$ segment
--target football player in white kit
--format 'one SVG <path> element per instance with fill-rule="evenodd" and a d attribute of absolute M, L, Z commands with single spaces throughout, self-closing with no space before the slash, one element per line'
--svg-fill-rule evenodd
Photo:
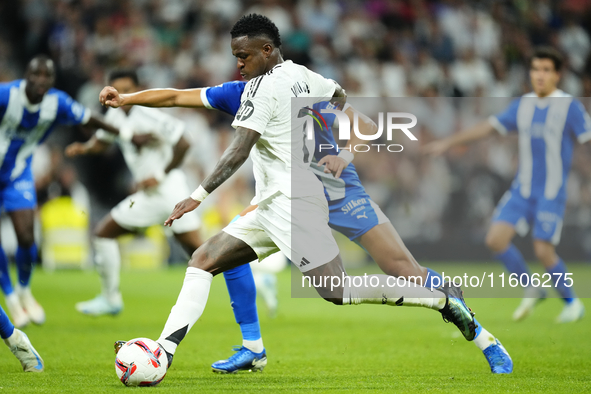
<path fill-rule="evenodd" d="M 190 145 L 183 135 L 185 127 L 183 122 L 159 110 L 151 108 L 126 106 L 116 109 L 110 107 L 105 116 L 106 121 L 120 128 L 122 134 L 151 134 L 155 140 L 139 149 L 118 137 L 100 130 L 87 143 L 74 143 L 66 148 L 66 154 L 71 157 L 78 155 L 103 153 L 113 142 L 118 143 L 127 164 L 137 184 L 137 192 L 129 196 L 114 207 L 108 215 L 102 219 L 95 229 L 93 243 L 97 268 L 101 276 L 102 292 L 94 299 L 76 304 L 76 308 L 79 312 L 91 315 L 118 314 L 124 306 L 119 288 L 120 276 L 120 255 L 116 238 L 127 233 L 139 231 L 153 225 L 162 223 L 168 216 L 172 207 L 180 200 L 190 193 L 184 173 L 179 168 Z M 197 214 L 193 212 L 174 224 L 171 228 L 176 238 L 190 256 L 201 244 L 199 233 L 200 222 Z M 109 82 L 121 92 L 131 93 L 140 89 L 137 74 L 131 70 L 117 70 L 110 73 Z"/>
<path fill-rule="evenodd" d="M 256 209 L 239 218 L 203 244 L 192 256 L 177 303 L 172 309 L 158 342 L 167 353 L 170 363 L 178 345 L 202 314 L 207 301 L 213 276 L 231 268 L 248 263 L 255 259 L 261 260 L 279 250 L 316 284 L 326 277 L 344 277 L 343 283 L 333 287 L 329 285 L 315 287 L 320 296 L 337 305 L 368 303 L 398 306 L 420 306 L 440 311 L 445 319 L 455 323 L 467 340 L 472 340 L 475 335 L 474 318 L 462 298 L 460 289 L 447 284 L 440 289 L 412 288 L 391 287 L 387 285 L 388 275 L 368 275 L 370 282 L 374 279 L 379 283 L 376 287 L 354 287 L 355 277 L 346 276 L 337 246 L 328 226 L 328 207 L 322 184 L 308 168 L 314 149 L 314 141 L 305 139 L 303 131 L 304 117 L 298 117 L 300 111 L 291 111 L 292 97 L 308 99 L 310 106 L 329 97 L 342 104 L 346 95 L 338 84 L 290 61 L 284 61 L 281 54 L 281 42 L 277 27 L 263 15 L 252 14 L 242 17 L 231 30 L 231 46 L 241 75 L 248 81 L 241 98 L 241 106 L 232 125 L 236 128 L 235 137 L 218 162 L 212 174 L 205 179 L 197 190 L 177 205 L 165 224 L 170 226 L 185 214 L 196 209 L 205 198 L 227 179 L 251 156 L 256 183 L 256 195 L 251 203 L 258 205 Z M 117 107 L 123 98 L 107 86 L 100 94 L 101 104 Z M 266 362 L 265 352 L 263 348 L 258 362 L 253 360 L 253 370 L 261 370 Z"/>

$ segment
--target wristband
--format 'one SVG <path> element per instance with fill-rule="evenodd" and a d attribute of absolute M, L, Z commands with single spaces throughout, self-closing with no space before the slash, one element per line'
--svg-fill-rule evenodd
<path fill-rule="evenodd" d="M 134 133 L 132 128 L 128 126 L 122 126 L 119 130 L 119 138 L 123 141 L 130 142 L 132 139 Z"/>
<path fill-rule="evenodd" d="M 155 179 L 160 183 L 165 179 L 167 174 L 166 173 L 164 170 L 160 169 L 161 170 L 157 170 L 153 175 L 154 179 Z"/>
<path fill-rule="evenodd" d="M 208 192 L 200 185 L 190 196 L 190 198 L 198 202 L 202 202 L 209 194 L 209 192 Z"/>
<path fill-rule="evenodd" d="M 337 156 L 345 161 L 347 165 L 351 163 L 354 157 L 354 154 L 351 152 L 347 150 L 341 150 Z"/>

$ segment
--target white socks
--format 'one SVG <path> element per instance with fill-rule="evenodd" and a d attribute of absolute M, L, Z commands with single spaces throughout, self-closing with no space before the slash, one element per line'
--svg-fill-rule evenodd
<path fill-rule="evenodd" d="M 483 351 L 488 347 L 491 345 L 496 343 L 496 340 L 494 336 L 489 332 L 485 329 L 483 327 L 480 333 L 473 341 L 476 346 L 482 351 Z"/>
<path fill-rule="evenodd" d="M 243 346 L 248 349 L 255 353 L 259 353 L 263 351 L 264 349 L 262 338 L 258 338 L 260 339 L 252 341 L 247 340 L 243 340 Z"/>
<path fill-rule="evenodd" d="M 348 277 L 352 280 L 345 280 L 343 299 L 343 304 L 385 304 L 395 306 L 418 306 L 438 310 L 442 309 L 445 305 L 446 301 L 446 295 L 439 290 L 432 290 L 407 281 L 403 279 L 381 274 L 382 275 L 369 275 L 362 277 Z"/>
<path fill-rule="evenodd" d="M 97 266 L 97 270 L 101 276 L 102 286 L 102 294 L 109 302 L 114 303 L 122 302 L 119 290 L 120 278 L 120 268 L 121 262 L 120 253 L 117 241 L 114 239 L 95 237 L 93 240 L 93 244 L 95 252 L 95 262 Z"/>
<path fill-rule="evenodd" d="M 174 354 L 178 345 L 186 334 L 201 316 L 206 305 L 213 276 L 209 273 L 203 270 L 189 266 L 186 271 L 184 282 L 176 303 L 173 307 L 163 330 L 157 342 L 170 354 Z"/>

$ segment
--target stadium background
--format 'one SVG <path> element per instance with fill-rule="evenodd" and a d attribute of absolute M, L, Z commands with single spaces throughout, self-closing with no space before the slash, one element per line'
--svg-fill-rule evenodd
<path fill-rule="evenodd" d="M 533 45 L 548 44 L 559 48 L 566 58 L 561 87 L 575 96 L 591 97 L 591 64 L 590 51 L 591 1 L 581 0 L 551 1 L 441 1 L 413 0 L 332 1 L 328 0 L 282 1 L 85 0 L 77 1 L 24 0 L 0 3 L 0 82 L 21 78 L 27 61 L 36 54 L 47 53 L 56 61 L 59 73 L 56 85 L 93 110 L 102 111 L 96 97 L 105 83 L 105 76 L 112 67 L 136 67 L 145 88 L 169 87 L 184 88 L 208 86 L 239 78 L 229 46 L 229 29 L 242 13 L 259 12 L 269 16 L 280 29 L 285 57 L 339 81 L 351 96 L 367 97 L 408 96 L 445 97 L 512 97 L 530 91 L 526 64 Z M 395 155 L 385 155 L 378 161 L 360 161 L 356 166 L 369 193 L 386 212 L 417 259 L 491 259 L 482 242 L 494 207 L 516 172 L 516 139 L 492 139 L 467 149 L 458 149 L 438 161 L 420 156 L 418 149 Z M 58 129 L 36 156 L 37 180 L 41 202 L 66 193 L 90 209 L 92 225 L 134 187 L 120 155 L 115 148 L 105 156 L 64 160 L 61 153 L 67 143 L 88 138 L 88 130 Z M 578 148 L 569 180 L 569 197 L 560 253 L 569 260 L 588 260 L 591 254 L 591 159 L 587 148 Z M 212 167 L 232 136 L 231 118 L 214 111 L 170 110 L 185 121 L 194 146 L 185 165 L 194 187 Z M 211 232 L 225 223 L 251 199 L 253 179 L 247 167 L 209 201 L 203 213 Z M 467 123 L 436 122 L 420 129 L 420 144 L 455 132 Z M 437 99 L 455 111 L 462 111 L 461 101 Z M 517 242 L 532 259 L 528 238 Z"/>

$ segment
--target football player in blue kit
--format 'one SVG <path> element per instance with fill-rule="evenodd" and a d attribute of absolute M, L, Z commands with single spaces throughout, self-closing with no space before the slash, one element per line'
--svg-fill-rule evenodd
<path fill-rule="evenodd" d="M 575 322 L 584 316 L 584 304 L 576 297 L 572 288 L 573 281 L 563 261 L 556 253 L 555 248 L 560 240 L 566 201 L 566 183 L 572 159 L 575 142 L 582 144 L 591 140 L 591 118 L 580 101 L 557 88 L 560 78 L 562 55 L 552 47 L 538 47 L 530 59 L 530 78 L 534 91 L 514 100 L 504 111 L 481 122 L 470 129 L 424 146 L 425 152 L 436 155 L 441 154 L 453 146 L 483 139 L 497 132 L 502 135 L 517 131 L 519 143 L 519 169 L 510 188 L 501 199 L 493 215 L 492 222 L 486 237 L 486 245 L 505 266 L 511 275 L 517 276 L 521 283 L 527 282 L 524 297 L 512 316 L 517 322 L 531 314 L 536 304 L 547 296 L 543 287 L 536 287 L 528 267 L 521 253 L 511 241 L 516 233 L 524 237 L 531 226 L 535 256 L 541 261 L 555 288 L 565 303 L 562 311 L 555 321 L 559 323 Z"/>
<path fill-rule="evenodd" d="M 94 128 L 101 128 L 118 135 L 118 129 L 105 123 L 100 115 L 94 114 L 62 91 L 53 88 L 55 77 L 55 67 L 53 61 L 45 56 L 37 56 L 30 61 L 27 67 L 24 79 L 0 84 L 0 159 L 2 164 L 0 168 L 0 204 L 9 215 L 13 223 L 18 243 L 16 254 L 16 262 L 18 273 L 18 281 L 13 289 L 8 269 L 8 261 L 5 253 L 0 244 L 0 286 L 5 296 L 8 310 L 16 327 L 23 327 L 29 323 L 42 324 L 45 320 L 45 313 L 31 293 L 30 282 L 33 266 L 38 257 L 37 248 L 34 239 L 34 219 L 36 203 L 36 194 L 31 165 L 32 155 L 36 147 L 43 142 L 57 125 L 87 125 Z M 131 130 L 130 139 L 134 138 Z"/>
<path fill-rule="evenodd" d="M 328 128 L 315 125 L 315 143 L 317 148 L 322 143 L 324 147 L 331 145 L 333 149 L 316 149 L 310 168 L 322 182 L 329 205 L 329 226 L 363 247 L 386 274 L 399 277 L 420 277 L 424 287 L 439 287 L 442 283 L 441 275 L 433 270 L 420 266 L 405 246 L 392 224 L 366 192 L 361 183 L 348 151 L 342 150 L 338 152 L 332 130 L 336 115 L 324 113 Z M 266 364 L 266 354 L 262 340 L 256 306 L 256 291 L 250 265 L 246 264 L 224 272 L 226 282 L 236 320 L 240 326 L 244 343 L 229 359 L 216 362 L 211 366 L 215 372 L 231 373 L 241 370 L 252 370 L 254 364 L 259 369 Z M 213 87 L 198 89 L 153 89 L 122 96 L 114 88 L 106 87 L 102 92 L 109 97 L 105 104 L 110 106 L 127 105 L 141 105 L 153 107 L 167 107 L 214 108 L 232 115 L 238 111 L 246 82 L 232 81 Z M 512 373 L 514 363 L 501 343 L 475 320 L 477 327 L 474 342 L 483 352 L 493 373 Z M 372 133 L 376 123 L 358 112 L 361 130 L 364 126 L 367 133 Z M 335 108 L 327 100 L 314 105 L 313 109 L 319 112 L 324 108 Z M 353 121 L 354 109 L 347 105 L 343 109 Z M 243 214 L 256 207 L 250 206 Z"/>

